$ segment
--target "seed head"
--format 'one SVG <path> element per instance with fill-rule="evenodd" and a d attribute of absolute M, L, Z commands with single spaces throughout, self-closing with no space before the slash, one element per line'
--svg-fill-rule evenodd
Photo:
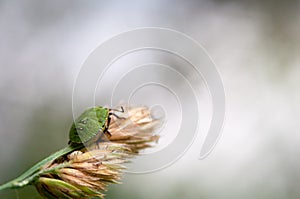
<path fill-rule="evenodd" d="M 145 107 L 140 107 L 136 108 L 130 107 L 126 107 L 124 113 L 119 113 L 117 118 L 113 116 L 108 130 L 111 134 L 111 136 L 101 140 L 81 150 L 75 151 L 65 156 L 61 157 L 43 167 L 44 171 L 35 182 L 35 185 L 40 194 L 46 198 L 104 198 L 103 192 L 107 190 L 107 186 L 112 183 L 119 183 L 123 172 L 126 168 L 123 164 L 129 161 L 133 157 L 137 155 L 140 150 L 153 146 L 153 142 L 155 142 L 160 138 L 156 135 L 154 135 L 154 131 L 158 126 L 160 122 L 152 118 L 149 109 Z"/>

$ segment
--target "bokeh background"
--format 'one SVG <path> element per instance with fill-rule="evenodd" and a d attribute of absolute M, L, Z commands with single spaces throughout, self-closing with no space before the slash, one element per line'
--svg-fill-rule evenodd
<path fill-rule="evenodd" d="M 68 140 L 68 131 L 72 117 L 72 91 L 74 82 L 82 64 L 91 52 L 102 42 L 114 35 L 137 27 L 154 26 L 176 29 L 192 37 L 202 44 L 216 63 L 223 79 L 226 95 L 227 106 L 226 119 L 222 136 L 212 154 L 204 160 L 198 160 L 202 136 L 198 136 L 191 147 L 181 159 L 166 169 L 153 173 L 141 175 L 128 174 L 124 176 L 123 185 L 113 185 L 107 194 L 107 198 L 207 198 L 212 199 L 227 198 L 300 199 L 300 168 L 299 129 L 300 107 L 299 103 L 300 71 L 300 2 L 295 0 L 285 1 L 274 0 L 258 1 L 213 0 L 199 1 L 158 0 L 148 1 L 41 1 L 35 0 L 15 1 L 1 0 L 0 5 L 0 173 L 0 184 L 18 175 L 38 160 L 65 146 Z M 8 190 L 0 192 L 0 198 L 41 198 L 32 186 L 17 190 Z"/>

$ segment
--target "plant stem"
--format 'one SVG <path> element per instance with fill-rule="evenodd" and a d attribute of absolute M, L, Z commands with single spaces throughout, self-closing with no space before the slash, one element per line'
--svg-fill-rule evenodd
<path fill-rule="evenodd" d="M 13 180 L 6 183 L 0 186 L 0 190 L 2 190 L 10 188 L 14 189 L 15 188 L 20 188 L 25 186 L 31 183 L 34 179 L 36 177 L 42 173 L 44 172 L 42 171 L 38 172 L 44 165 L 56 159 L 61 156 L 65 155 L 73 151 L 84 147 L 82 146 L 84 145 L 80 144 L 75 146 L 74 145 L 70 145 L 56 152 L 42 160 L 23 173 L 23 174 Z"/>

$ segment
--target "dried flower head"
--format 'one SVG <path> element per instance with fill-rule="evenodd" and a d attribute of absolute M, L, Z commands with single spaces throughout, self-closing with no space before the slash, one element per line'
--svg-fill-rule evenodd
<path fill-rule="evenodd" d="M 107 186 L 111 183 L 119 183 L 121 179 L 122 171 L 127 168 L 123 164 L 136 155 L 141 150 L 152 146 L 151 144 L 158 140 L 158 136 L 153 134 L 155 129 L 159 126 L 159 121 L 152 118 L 149 109 L 145 107 L 131 108 L 133 107 L 126 107 L 125 112 L 119 114 L 120 118 L 114 116 L 108 129 L 112 136 L 107 139 L 103 139 L 83 149 L 71 153 L 65 156 L 59 158 L 43 167 L 43 173 L 35 180 L 35 185 L 40 194 L 46 198 L 104 198 L 103 192 L 107 190 Z"/>

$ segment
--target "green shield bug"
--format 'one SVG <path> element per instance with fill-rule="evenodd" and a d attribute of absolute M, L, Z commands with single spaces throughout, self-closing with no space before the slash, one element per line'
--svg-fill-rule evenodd
<path fill-rule="evenodd" d="M 81 114 L 74 122 L 71 127 L 69 134 L 69 144 L 79 144 L 83 143 L 83 144 L 87 143 L 91 141 L 95 141 L 97 140 L 104 134 L 111 136 L 110 132 L 108 131 L 109 123 L 110 125 L 111 115 L 112 115 L 120 119 L 124 119 L 113 113 L 112 111 L 115 111 L 124 112 L 123 106 L 122 108 L 121 106 L 121 111 L 119 110 L 111 109 L 99 106 L 95 107 L 93 107 L 88 109 Z"/>

